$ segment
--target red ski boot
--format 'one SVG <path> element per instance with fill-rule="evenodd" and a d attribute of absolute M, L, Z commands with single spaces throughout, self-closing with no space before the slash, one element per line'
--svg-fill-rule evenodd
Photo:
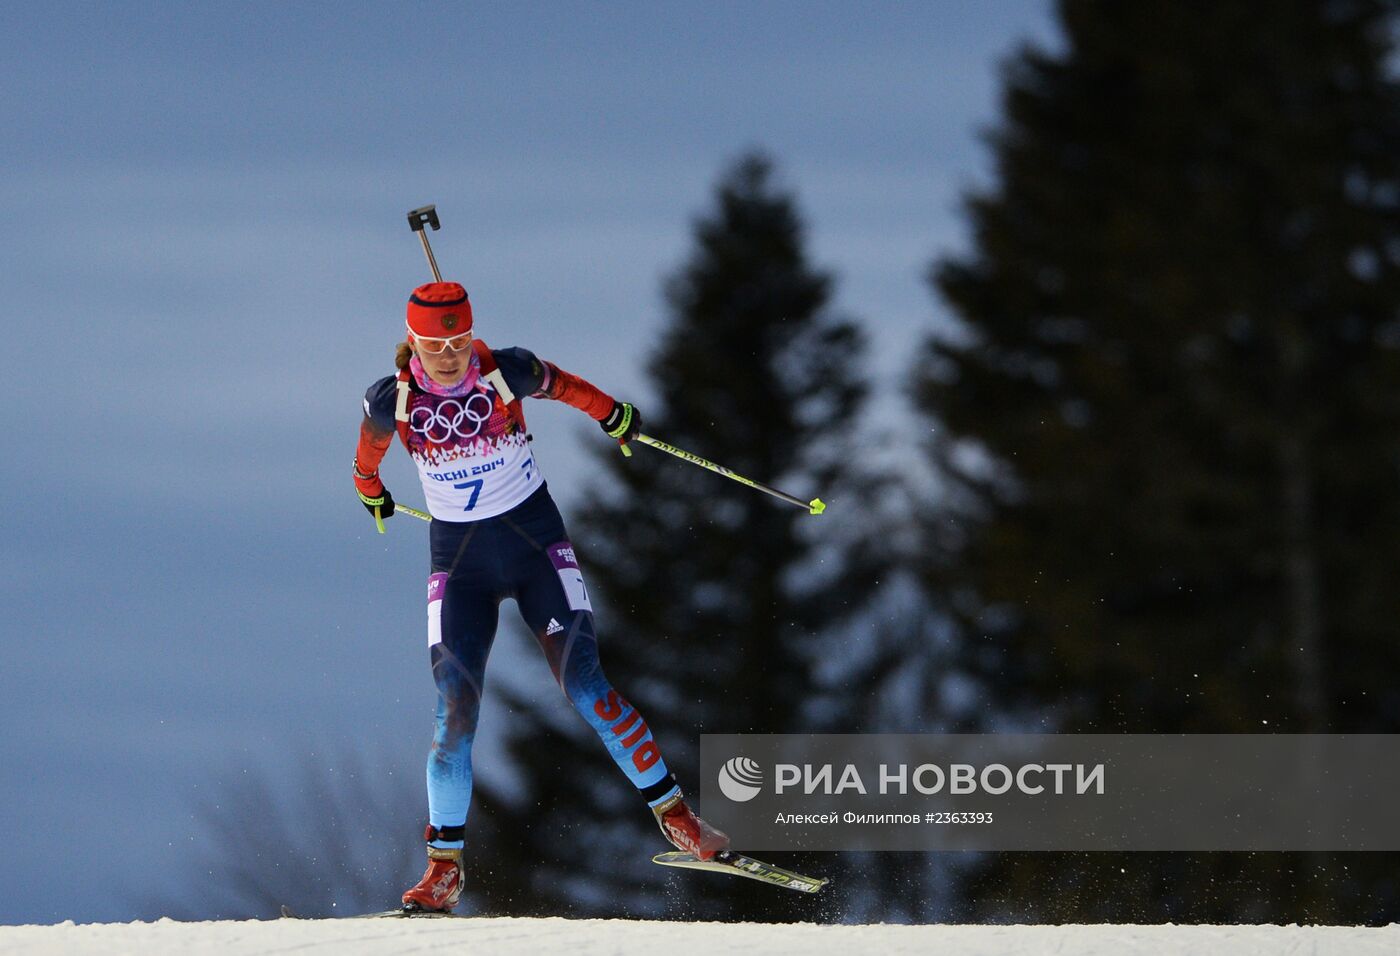
<path fill-rule="evenodd" d="M 682 794 L 678 793 L 675 797 L 653 808 L 653 812 L 663 833 L 674 846 L 700 860 L 711 860 L 718 852 L 729 847 L 729 837 L 696 815 L 685 802 Z"/>
<path fill-rule="evenodd" d="M 445 849 L 429 846 L 427 850 L 430 863 L 421 881 L 402 896 L 403 908 L 408 911 L 448 912 L 459 901 L 462 892 L 463 874 L 462 865 L 463 849 Z"/>

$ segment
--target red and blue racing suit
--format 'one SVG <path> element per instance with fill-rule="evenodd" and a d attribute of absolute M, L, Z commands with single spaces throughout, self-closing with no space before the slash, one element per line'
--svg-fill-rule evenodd
<path fill-rule="evenodd" d="M 427 593 L 428 640 L 432 670 L 439 694 L 435 730 L 427 765 L 430 826 L 437 832 L 436 847 L 459 847 L 470 803 L 472 782 L 471 750 L 478 723 L 486 662 L 495 636 L 500 601 L 512 597 L 541 647 L 557 682 L 577 711 L 598 734 L 613 759 L 652 807 L 678 792 L 645 720 L 609 683 L 601 669 L 590 601 L 574 548 L 529 447 L 520 400 L 525 397 L 561 400 L 601 421 L 613 409 L 613 399 L 589 383 L 519 348 L 492 350 L 477 339 L 468 380 L 476 383 L 463 394 L 441 395 L 407 369 L 378 381 L 367 390 L 356 461 L 356 487 L 371 497 L 382 492 L 377 467 L 397 433 L 418 467 L 430 513 L 431 570 Z"/>

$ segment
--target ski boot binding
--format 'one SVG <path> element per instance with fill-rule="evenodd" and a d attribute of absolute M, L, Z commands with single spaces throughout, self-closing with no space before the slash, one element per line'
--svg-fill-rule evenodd
<path fill-rule="evenodd" d="M 698 860 L 707 861 L 729 846 L 728 836 L 698 817 L 685 802 L 681 793 L 677 792 L 675 796 L 652 809 L 662 832 L 674 846 Z"/>
<path fill-rule="evenodd" d="M 404 913 L 450 912 L 453 906 L 459 901 L 463 887 L 462 848 L 447 849 L 435 847 L 430 844 L 427 848 L 429 860 L 427 870 L 418 884 L 404 893 L 402 900 Z M 436 839 L 454 839 L 449 835 L 444 835 L 445 830 L 459 830 L 463 828 L 444 828 L 440 830 L 429 825 L 424 838 L 429 841 Z"/>

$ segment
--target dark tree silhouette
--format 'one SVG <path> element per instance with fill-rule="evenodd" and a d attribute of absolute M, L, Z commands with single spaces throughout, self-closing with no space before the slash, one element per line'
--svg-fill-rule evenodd
<path fill-rule="evenodd" d="M 925 565 L 928 588 L 959 615 L 962 666 L 981 689 L 967 715 L 1044 729 L 1161 732 L 1394 731 L 1400 721 L 1400 646 L 1393 634 L 1400 596 L 1391 579 L 1400 560 L 1400 321 L 1400 93 L 1393 76 L 1394 4 L 1377 0 L 1311 0 L 1268 7 L 1228 3 L 1124 4 L 1068 0 L 1059 4 L 1064 53 L 1027 49 L 1006 68 L 1005 119 L 993 133 L 997 184 L 968 201 L 974 248 L 936 263 L 931 277 L 964 325 L 931 343 L 916 373 L 916 401 L 938 433 L 932 449 L 948 491 L 932 529 L 957 555 Z M 1380 919 L 1400 913 L 1393 859 L 1243 856 L 1003 857 L 967 890 L 973 909 L 1031 919 Z"/>

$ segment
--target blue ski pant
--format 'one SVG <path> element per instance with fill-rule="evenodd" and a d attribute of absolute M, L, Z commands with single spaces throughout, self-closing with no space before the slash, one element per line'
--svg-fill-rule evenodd
<path fill-rule="evenodd" d="M 430 527 L 432 570 L 427 588 L 430 659 L 438 697 L 434 737 L 426 766 L 430 824 L 437 829 L 465 825 L 472 789 L 472 747 L 478 724 L 486 663 L 496 633 L 500 601 L 513 597 L 525 622 L 535 636 L 563 693 L 602 741 L 611 757 L 651 806 L 665 801 L 678 789 L 643 718 L 608 682 L 600 663 L 590 601 L 573 547 L 546 485 L 520 504 L 499 516 L 468 522 L 433 521 Z M 462 846 L 462 841 L 436 840 L 443 847 Z"/>

